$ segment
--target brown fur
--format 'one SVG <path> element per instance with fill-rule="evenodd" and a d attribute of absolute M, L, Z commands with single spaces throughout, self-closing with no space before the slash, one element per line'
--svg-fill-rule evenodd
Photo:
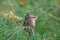
<path fill-rule="evenodd" d="M 34 25 L 35 27 L 35 21 L 37 18 L 37 16 L 36 15 L 31 13 L 27 13 L 25 17 L 25 19 L 23 25 L 24 26 L 28 27 L 32 27 L 32 29 Z"/>
<path fill-rule="evenodd" d="M 26 28 L 33 29 L 35 25 L 35 21 L 37 18 L 38 17 L 34 14 L 30 12 L 28 12 L 25 17 L 24 24 L 23 22 L 23 27 Z M 33 30 L 32 29 L 32 31 L 33 31 Z"/>

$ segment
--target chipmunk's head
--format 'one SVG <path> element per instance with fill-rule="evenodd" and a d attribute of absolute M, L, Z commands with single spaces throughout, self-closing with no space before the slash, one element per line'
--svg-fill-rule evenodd
<path fill-rule="evenodd" d="M 30 12 L 28 12 L 27 14 L 26 12 L 25 19 L 23 25 L 24 26 L 34 26 L 35 25 L 35 21 L 37 18 L 38 17 L 34 14 Z"/>
<path fill-rule="evenodd" d="M 33 13 L 29 12 L 27 13 L 27 17 L 33 20 L 35 20 L 39 17 Z"/>

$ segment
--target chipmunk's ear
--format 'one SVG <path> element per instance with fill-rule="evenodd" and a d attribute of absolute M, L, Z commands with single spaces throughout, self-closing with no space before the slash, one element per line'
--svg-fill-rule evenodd
<path fill-rule="evenodd" d="M 32 12 L 29 12 L 27 13 L 30 18 L 32 16 Z"/>
<path fill-rule="evenodd" d="M 28 17 L 31 13 L 29 12 L 27 12 Z"/>
<path fill-rule="evenodd" d="M 25 19 L 29 19 L 30 13 L 28 13 L 30 12 L 26 13 Z"/>

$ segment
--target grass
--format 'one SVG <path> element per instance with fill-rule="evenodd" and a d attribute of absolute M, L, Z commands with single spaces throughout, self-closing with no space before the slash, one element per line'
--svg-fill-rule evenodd
<path fill-rule="evenodd" d="M 20 0 L 1 0 L 0 3 L 0 40 L 60 40 L 60 19 L 59 21 L 60 17 L 60 10 L 59 12 L 60 8 L 58 7 L 60 6 L 56 1 L 58 0 L 26 0 L 27 2 L 28 3 L 22 6 L 17 2 L 22 1 Z M 9 14 L 9 11 L 13 11 L 15 15 L 20 16 L 22 16 L 24 18 L 24 16 L 25 16 L 26 12 L 32 12 L 36 14 L 37 16 L 38 14 L 38 19 L 36 21 L 36 25 L 34 31 L 35 31 L 34 36 L 29 36 L 25 34 L 24 35 L 24 31 L 25 30 L 21 29 L 21 25 L 22 25 L 24 19 L 23 18 L 23 20 L 19 22 L 19 25 L 16 25 L 15 21 L 13 22 L 12 22 L 7 18 L 9 17 L 4 17 L 3 14 L 6 13 L 7 13 L 7 10 Z M 52 15 L 53 16 L 50 15 L 51 13 Z M 60 2 L 59 0 L 58 1 Z M 54 1 L 55 1 L 55 2 L 54 3 Z M 57 6 L 57 4 L 58 4 L 58 5 Z"/>

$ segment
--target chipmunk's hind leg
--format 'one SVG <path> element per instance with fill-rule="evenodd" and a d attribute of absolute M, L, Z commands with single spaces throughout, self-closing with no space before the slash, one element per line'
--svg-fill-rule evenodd
<path fill-rule="evenodd" d="M 35 33 L 34 32 L 33 29 L 29 28 L 24 28 L 26 34 L 27 34 L 31 36 Z"/>
<path fill-rule="evenodd" d="M 29 34 L 30 36 L 34 35 L 34 33 L 33 29 L 30 28 L 29 30 Z"/>
<path fill-rule="evenodd" d="M 28 32 L 29 30 L 29 28 L 24 28 L 25 32 Z"/>

